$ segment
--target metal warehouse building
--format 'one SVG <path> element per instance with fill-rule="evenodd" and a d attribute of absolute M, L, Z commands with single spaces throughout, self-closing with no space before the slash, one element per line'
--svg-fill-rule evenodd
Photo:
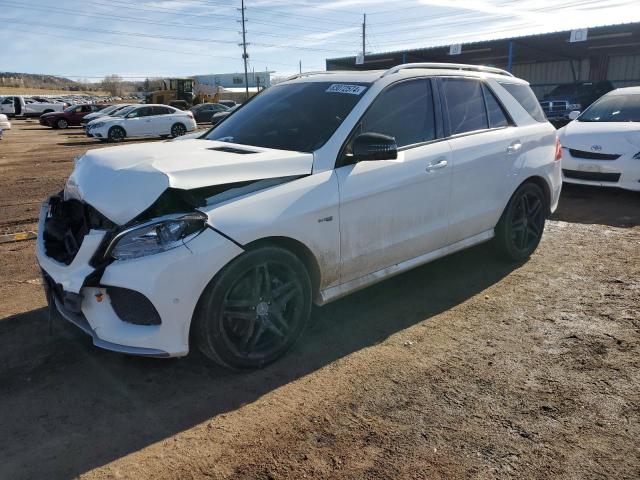
<path fill-rule="evenodd" d="M 356 57 L 326 59 L 326 70 L 356 70 L 385 69 L 402 63 L 419 62 L 451 62 L 495 66 L 511 71 L 515 76 L 528 80 L 539 98 L 559 84 L 576 82 L 609 80 L 617 87 L 635 85 L 640 85 L 640 23 L 629 23 L 584 29 L 461 44 L 440 46 L 365 55 L 363 63 L 357 64 Z"/>

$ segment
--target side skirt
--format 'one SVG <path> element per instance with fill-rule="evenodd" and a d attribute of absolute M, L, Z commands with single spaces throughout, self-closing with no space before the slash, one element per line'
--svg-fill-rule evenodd
<path fill-rule="evenodd" d="M 494 229 L 490 229 L 478 234 L 455 243 L 391 266 L 387 267 L 345 283 L 328 288 L 320 292 L 320 297 L 317 305 L 323 305 L 354 292 L 414 268 L 450 254 L 487 241 L 494 237 Z"/>

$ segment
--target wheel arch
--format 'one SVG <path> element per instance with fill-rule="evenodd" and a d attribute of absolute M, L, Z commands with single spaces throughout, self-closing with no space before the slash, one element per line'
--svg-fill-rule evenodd
<path fill-rule="evenodd" d="M 551 213 L 551 189 L 549 184 L 547 180 L 540 176 L 535 175 L 527 178 L 518 186 L 514 192 L 518 190 L 521 186 L 528 183 L 532 183 L 536 185 L 542 189 L 544 195 L 546 215 L 548 217 Z"/>
<path fill-rule="evenodd" d="M 319 264 L 315 255 L 305 244 L 300 241 L 289 237 L 275 236 L 257 239 L 249 243 L 244 246 L 246 251 L 266 246 L 274 246 L 282 248 L 292 253 L 303 263 L 309 274 L 312 286 L 313 300 L 315 303 L 319 297 L 321 281 L 321 270 Z"/>

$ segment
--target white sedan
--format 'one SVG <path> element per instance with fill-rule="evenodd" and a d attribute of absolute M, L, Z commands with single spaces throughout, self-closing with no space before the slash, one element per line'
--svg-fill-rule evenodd
<path fill-rule="evenodd" d="M 640 86 L 616 89 L 602 97 L 566 126 L 559 130 L 559 136 L 562 146 L 562 169 L 564 182 L 609 187 L 617 187 L 640 192 Z"/>
<path fill-rule="evenodd" d="M 102 141 L 119 142 L 127 138 L 152 137 L 178 137 L 195 130 L 197 126 L 192 113 L 188 111 L 182 111 L 166 105 L 132 105 L 109 117 L 103 117 L 87 123 L 86 136 L 96 138 Z"/>

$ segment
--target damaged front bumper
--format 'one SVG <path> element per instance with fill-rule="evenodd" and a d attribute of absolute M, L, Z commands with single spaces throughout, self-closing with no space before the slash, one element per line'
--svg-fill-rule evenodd
<path fill-rule="evenodd" d="M 45 241 L 46 220 L 50 210 L 48 201 L 41 206 L 37 244 L 37 258 L 43 273 L 49 304 L 65 319 L 80 328 L 92 337 L 95 346 L 118 352 L 157 357 L 183 356 L 189 352 L 189 329 L 198 299 L 211 278 L 226 264 L 244 250 L 208 227 L 188 244 L 157 254 L 125 261 L 116 261 L 94 268 L 93 256 L 102 248 L 109 231 L 92 229 L 85 234 L 74 256 L 68 264 L 48 256 Z M 130 314 L 145 311 L 139 303 L 117 304 L 118 299 L 113 294 L 117 289 L 132 292 L 148 302 L 157 313 L 160 321 L 146 324 L 132 323 Z"/>

